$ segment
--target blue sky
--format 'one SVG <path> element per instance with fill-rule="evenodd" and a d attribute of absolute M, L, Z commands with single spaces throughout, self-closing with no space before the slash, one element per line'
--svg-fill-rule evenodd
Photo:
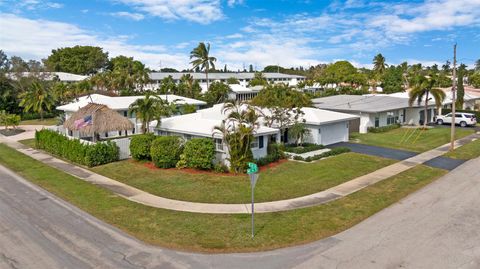
<path fill-rule="evenodd" d="M 458 42 L 458 61 L 471 65 L 480 55 L 480 0 L 377 1 L 356 0 L 321 1 L 307 0 L 152 0 L 86 0 L 82 1 L 30 0 L 0 0 L 0 48 L 10 55 L 18 55 L 28 59 L 41 59 L 49 55 L 51 50 L 60 47 L 79 45 L 90 45 L 101 46 L 113 56 L 121 55 L 132 56 L 153 68 L 166 67 L 187 68 L 189 51 L 200 41 L 210 42 L 212 47 L 211 54 L 217 57 L 219 66 L 227 65 L 229 69 L 236 70 L 252 64 L 258 69 L 270 64 L 279 64 L 283 66 L 307 66 L 346 59 L 358 66 L 370 66 L 374 55 L 381 52 L 390 64 L 398 64 L 404 61 L 429 65 L 436 63 L 440 65 L 452 58 L 452 44 Z"/>

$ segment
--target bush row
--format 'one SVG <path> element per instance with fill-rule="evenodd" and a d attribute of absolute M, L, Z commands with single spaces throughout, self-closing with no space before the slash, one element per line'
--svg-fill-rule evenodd
<path fill-rule="evenodd" d="M 61 134 L 51 130 L 44 129 L 40 131 L 36 131 L 35 137 L 36 147 L 73 162 L 88 166 L 90 167 L 117 161 L 119 157 L 119 150 L 116 144 L 110 141 L 92 144 L 85 144 L 76 139 L 69 139 Z"/>
<path fill-rule="evenodd" d="M 285 145 L 284 147 L 284 151 L 293 153 L 300 154 L 317 150 L 323 149 L 326 148 L 322 145 L 313 144 L 309 143 L 305 143 L 298 145 L 299 146 L 293 144 Z"/>
<path fill-rule="evenodd" d="M 368 127 L 367 130 L 368 132 L 375 133 L 381 133 L 389 131 L 395 129 L 399 128 L 402 126 L 399 124 L 393 124 L 391 125 L 379 127 Z"/>
<path fill-rule="evenodd" d="M 130 145 L 130 151 L 133 159 L 138 160 L 152 160 L 156 167 L 165 168 L 173 168 L 171 167 L 186 168 L 184 167 L 206 170 L 214 169 L 213 161 L 215 157 L 215 146 L 213 140 L 208 138 L 194 138 L 186 142 L 181 138 L 177 136 L 159 136 L 157 137 L 152 134 L 143 134 L 132 137 Z M 218 167 L 215 169 L 223 169 L 223 167 Z"/>
<path fill-rule="evenodd" d="M 337 155 L 352 151 L 348 148 L 344 147 L 336 147 L 338 148 L 333 148 L 333 149 L 327 152 L 325 152 L 321 154 L 315 155 L 310 157 L 304 158 L 300 156 L 294 156 L 293 159 L 302 161 L 309 162 L 331 156 Z"/>

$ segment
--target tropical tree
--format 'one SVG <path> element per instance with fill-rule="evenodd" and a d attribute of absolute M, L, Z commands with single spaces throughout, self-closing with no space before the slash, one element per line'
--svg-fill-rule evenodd
<path fill-rule="evenodd" d="M 72 47 L 66 47 L 52 50 L 52 53 L 44 62 L 49 71 L 55 71 L 66 72 L 70 73 L 87 75 L 90 74 L 94 74 L 101 70 L 106 68 L 108 64 L 108 53 L 103 51 L 103 49 L 99 47 L 87 46 L 76 46 Z"/>
<path fill-rule="evenodd" d="M 435 76 L 428 77 L 423 76 L 418 79 L 418 82 L 409 93 L 409 105 L 412 106 L 414 102 L 420 103 L 424 98 L 424 117 L 423 126 L 425 129 L 427 124 L 428 110 L 428 103 L 430 99 L 430 95 L 432 96 L 435 102 L 437 108 L 441 107 L 442 103 L 445 98 L 445 94 L 442 90 L 438 88 L 434 88 L 435 82 Z"/>
<path fill-rule="evenodd" d="M 299 144 L 302 144 L 305 138 L 306 137 L 311 133 L 310 129 L 307 128 L 304 122 L 297 122 L 295 123 L 289 127 L 289 135 L 295 139 L 295 143 L 298 147 Z"/>
<path fill-rule="evenodd" d="M 385 57 L 380 53 L 376 55 L 373 60 L 374 68 L 373 68 L 376 74 L 382 75 L 385 71 L 386 67 L 385 61 Z"/>
<path fill-rule="evenodd" d="M 254 77 L 249 83 L 248 85 L 251 87 L 256 86 L 264 86 L 268 85 L 268 82 L 264 76 L 263 73 L 259 72 L 255 72 Z"/>
<path fill-rule="evenodd" d="M 220 133 L 227 147 L 230 157 L 227 159 L 230 163 L 230 170 L 236 173 L 243 172 L 246 167 L 246 163 L 253 160 L 253 155 L 251 149 L 251 144 L 254 139 L 254 134 L 259 126 L 258 119 L 259 117 L 254 108 L 244 103 L 236 103 L 233 101 L 229 101 L 225 103 L 222 113 L 226 114 L 225 120 L 223 120 L 221 125 L 214 128 L 214 135 Z"/>
<path fill-rule="evenodd" d="M 203 95 L 203 99 L 210 105 L 221 103 L 225 102 L 228 98 L 228 94 L 231 89 L 230 89 L 229 85 L 223 83 L 218 81 L 214 81 L 210 86 L 207 92 Z"/>
<path fill-rule="evenodd" d="M 141 127 L 142 133 L 148 133 L 149 131 L 148 125 L 152 120 L 156 118 L 157 115 L 158 103 L 159 98 L 157 96 L 147 93 L 144 98 L 139 98 L 133 103 L 129 106 L 129 111 L 130 115 L 135 114 L 136 118 L 141 120 Z"/>
<path fill-rule="evenodd" d="M 177 88 L 177 93 L 181 96 L 192 98 L 198 98 L 201 92 L 201 88 L 197 80 L 194 80 L 193 76 L 190 74 L 185 74 L 180 78 L 180 82 Z"/>
<path fill-rule="evenodd" d="M 169 75 L 161 80 L 160 83 L 160 88 L 156 91 L 160 94 L 175 94 L 177 91 L 177 86 L 171 75 Z"/>
<path fill-rule="evenodd" d="M 192 50 L 190 54 L 190 58 L 192 61 L 190 62 L 193 66 L 194 69 L 199 68 L 205 71 L 207 87 L 207 89 L 209 88 L 208 73 L 211 68 L 215 70 L 215 66 L 214 63 L 216 62 L 216 58 L 209 55 L 210 51 L 210 44 L 205 45 L 205 43 L 204 42 L 200 42 L 198 46 Z"/>
<path fill-rule="evenodd" d="M 461 110 L 462 108 L 463 110 L 464 101 L 464 97 L 465 93 L 463 81 L 464 75 L 466 72 L 466 65 L 463 64 L 462 63 L 458 69 L 457 80 L 457 97 L 455 105 L 457 109 Z"/>
<path fill-rule="evenodd" d="M 476 72 L 480 72 L 480 59 L 479 59 L 475 62 L 475 66 L 474 69 Z"/>
<path fill-rule="evenodd" d="M 21 100 L 19 105 L 23 107 L 25 112 L 34 112 L 39 114 L 42 121 L 43 121 L 43 116 L 45 112 L 50 112 L 56 101 L 55 97 L 53 93 L 50 88 L 46 84 L 38 82 L 39 81 L 34 81 L 28 89 L 24 92 L 19 95 Z"/>

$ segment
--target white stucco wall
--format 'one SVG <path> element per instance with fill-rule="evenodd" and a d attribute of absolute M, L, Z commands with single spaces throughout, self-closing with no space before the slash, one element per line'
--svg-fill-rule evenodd
<path fill-rule="evenodd" d="M 348 120 L 340 122 L 322 125 L 307 125 L 306 127 L 310 130 L 310 134 L 303 140 L 308 143 L 312 143 L 317 144 L 328 145 L 340 142 L 344 142 L 348 141 L 349 137 Z M 289 143 L 295 143 L 294 139 L 289 138 Z"/>

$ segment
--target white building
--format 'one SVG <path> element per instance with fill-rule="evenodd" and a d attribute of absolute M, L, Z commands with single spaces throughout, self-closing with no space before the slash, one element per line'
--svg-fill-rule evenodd
<path fill-rule="evenodd" d="M 160 135 L 176 135 L 188 140 L 194 137 L 202 137 L 213 138 L 215 141 L 217 154 L 216 159 L 227 164 L 228 152 L 227 147 L 222 139 L 222 134 L 218 132 L 214 131 L 215 126 L 219 126 L 226 117 L 223 111 L 223 104 L 219 104 L 209 108 L 200 110 L 195 113 L 172 117 L 163 119 L 159 128 L 155 128 L 155 134 Z M 313 108 L 302 108 L 303 114 L 299 120 L 304 121 L 308 129 L 310 129 L 310 135 L 306 137 L 305 142 L 327 145 L 349 140 L 349 121 L 358 118 L 358 116 L 351 115 Z M 272 142 L 280 142 L 280 129 L 273 127 L 264 126 L 262 117 L 259 119 L 260 126 L 254 134 L 255 140 L 252 144 L 252 152 L 255 159 L 266 157 L 268 144 Z M 262 109 L 263 113 L 268 115 L 268 110 Z M 157 122 L 152 122 L 150 126 L 155 127 Z M 288 142 L 293 143 L 293 139 L 289 137 Z M 288 128 L 286 131 L 288 137 Z"/>
<path fill-rule="evenodd" d="M 150 80 L 151 82 L 143 88 L 146 89 L 154 90 L 160 87 L 160 81 L 167 77 L 171 76 L 175 83 L 179 83 L 182 76 L 186 74 L 190 75 L 201 84 L 206 84 L 206 78 L 205 73 L 197 72 L 154 72 L 149 74 Z M 216 81 L 226 83 L 229 78 L 236 78 L 241 86 L 247 87 L 249 82 L 255 77 L 255 73 L 253 72 L 243 73 L 209 73 L 208 78 L 209 84 Z M 298 82 L 305 81 L 305 76 L 292 75 L 279 73 L 262 73 L 266 80 L 270 83 L 282 83 L 286 84 L 290 86 L 296 86 Z"/>
<path fill-rule="evenodd" d="M 362 133 L 366 133 L 369 127 L 379 127 L 391 125 L 396 123 L 414 125 L 423 123 L 424 119 L 424 103 L 415 103 L 410 107 L 408 98 L 399 97 L 387 95 L 337 95 L 326 97 L 313 99 L 312 101 L 317 108 L 352 114 L 359 116 L 359 120 L 350 121 L 350 130 Z M 427 115 L 427 123 L 433 122 L 436 108 L 434 103 L 430 102 L 428 106 Z"/>
<path fill-rule="evenodd" d="M 65 119 L 68 119 L 72 113 L 85 106 L 89 103 L 96 103 L 105 105 L 111 109 L 128 118 L 135 124 L 135 128 L 132 130 L 127 130 L 128 134 L 138 133 L 141 129 L 141 122 L 137 120 L 135 114 L 128 114 L 129 106 L 137 100 L 145 97 L 143 96 L 124 96 L 112 97 L 99 94 L 90 94 L 92 95 L 80 97 L 75 101 L 65 105 L 59 106 L 55 109 L 65 112 Z M 198 110 L 207 104 L 202 101 L 198 100 L 175 95 L 157 95 L 162 99 L 174 103 L 179 107 L 186 105 L 194 105 Z M 117 136 L 126 135 L 123 133 L 109 132 L 111 133 L 100 134 L 100 138 L 112 137 Z M 79 133 L 66 130 L 67 135 L 77 137 L 79 137 Z"/>
<path fill-rule="evenodd" d="M 20 73 L 8 73 L 7 75 L 10 79 L 14 79 L 14 80 L 18 79 L 18 76 L 23 77 L 36 77 L 43 80 L 50 81 L 57 80 L 63 82 L 70 83 L 82 81 L 88 78 L 88 76 L 74 74 L 70 73 L 62 72 L 22 72 Z"/>

